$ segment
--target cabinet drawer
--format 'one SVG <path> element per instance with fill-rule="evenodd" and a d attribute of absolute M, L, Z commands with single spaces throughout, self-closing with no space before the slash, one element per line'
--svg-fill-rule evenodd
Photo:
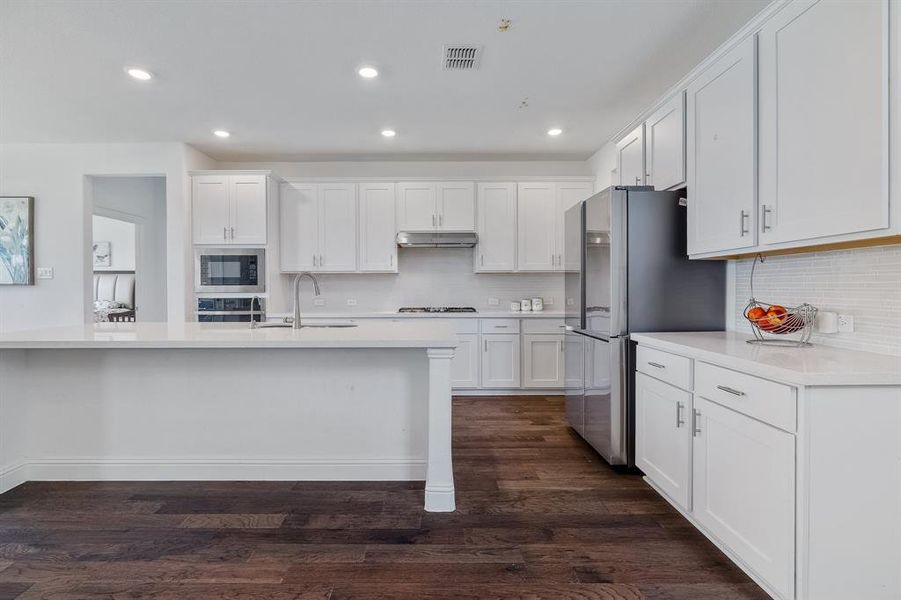
<path fill-rule="evenodd" d="M 796 428 L 796 391 L 793 387 L 698 361 L 695 366 L 695 390 L 696 394 L 731 409 L 787 431 L 794 432 Z"/>
<path fill-rule="evenodd" d="M 640 345 L 637 349 L 636 370 L 686 390 L 692 390 L 691 359 Z"/>
<path fill-rule="evenodd" d="M 473 319 L 457 318 L 455 319 L 435 319 L 435 322 L 441 323 L 445 323 L 450 326 L 455 333 L 460 334 L 479 334 L 478 319 Z"/>
<path fill-rule="evenodd" d="M 559 334 L 565 332 L 565 326 L 562 319 L 546 318 L 531 318 L 522 320 L 522 332 L 528 334 Z"/>
<path fill-rule="evenodd" d="M 520 329 L 519 319 L 481 319 L 480 321 L 482 333 L 519 333 Z"/>

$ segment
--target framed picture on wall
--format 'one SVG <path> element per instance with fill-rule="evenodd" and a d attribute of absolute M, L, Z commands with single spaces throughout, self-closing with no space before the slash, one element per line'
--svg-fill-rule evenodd
<path fill-rule="evenodd" d="M 93 243 L 93 264 L 94 268 L 107 268 L 111 267 L 111 242 L 107 241 L 99 241 Z"/>
<path fill-rule="evenodd" d="M 11 197 L 0 197 L 0 285 L 34 285 L 34 197 L 13 196 Z"/>

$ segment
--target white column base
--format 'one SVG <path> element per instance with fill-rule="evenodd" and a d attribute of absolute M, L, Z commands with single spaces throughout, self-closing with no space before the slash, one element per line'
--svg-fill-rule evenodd
<path fill-rule="evenodd" d="M 425 510 L 428 512 L 451 512 L 455 511 L 455 490 L 452 485 L 449 489 L 434 489 L 427 487 L 425 491 Z"/>

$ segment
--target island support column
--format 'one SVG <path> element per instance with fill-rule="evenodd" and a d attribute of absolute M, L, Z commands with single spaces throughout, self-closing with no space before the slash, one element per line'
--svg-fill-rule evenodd
<path fill-rule="evenodd" d="M 455 510 L 455 494 L 452 463 L 452 407 L 451 384 L 451 363 L 455 353 L 454 348 L 429 348 L 427 352 L 429 363 L 428 434 L 428 451 L 425 493 L 425 510 L 431 512 L 451 512 Z"/>

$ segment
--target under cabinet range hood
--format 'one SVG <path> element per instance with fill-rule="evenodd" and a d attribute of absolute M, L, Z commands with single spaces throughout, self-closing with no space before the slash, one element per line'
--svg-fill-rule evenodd
<path fill-rule="evenodd" d="M 478 237 L 476 233 L 468 232 L 405 232 L 403 231 L 398 233 L 396 239 L 397 245 L 403 248 L 470 248 L 475 246 L 478 241 Z"/>

